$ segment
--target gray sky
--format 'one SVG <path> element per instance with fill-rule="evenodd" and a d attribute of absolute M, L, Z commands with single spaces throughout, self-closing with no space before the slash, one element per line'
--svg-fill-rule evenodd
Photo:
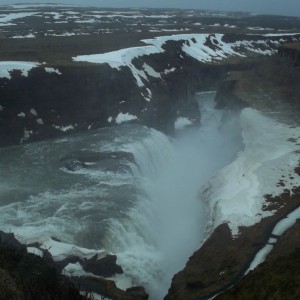
<path fill-rule="evenodd" d="M 183 8 L 195 8 L 202 9 L 244 11 L 249 11 L 264 14 L 276 14 L 296 16 L 300 16 L 300 0 L 84 0 L 42 0 L 38 1 L 32 0 L 18 0 L 14 1 L 10 0 L 0 0 L 0 4 L 25 3 L 54 3 L 77 4 L 89 6 L 116 7 L 160 7 Z"/>

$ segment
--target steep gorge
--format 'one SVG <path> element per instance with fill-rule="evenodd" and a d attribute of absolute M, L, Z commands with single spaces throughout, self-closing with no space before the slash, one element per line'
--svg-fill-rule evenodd
<path fill-rule="evenodd" d="M 282 257 L 281 264 L 286 260 L 288 269 L 289 255 L 297 256 L 299 244 L 299 234 L 294 234 L 298 225 L 293 226 L 281 239 L 279 243 L 267 258 L 268 263 L 261 265 L 258 271 L 247 275 L 235 289 L 226 290 L 241 279 L 255 255 L 267 242 L 275 224 L 289 213 L 299 207 L 300 201 L 299 185 L 295 185 L 291 192 L 287 189 L 278 197 L 265 196 L 270 210 L 276 208 L 275 214 L 250 227 L 241 227 L 239 236 L 233 237 L 227 224 L 220 225 L 205 242 L 190 258 L 185 268 L 174 276 L 171 287 L 165 299 L 169 300 L 180 299 L 207 299 L 220 293 L 222 294 L 215 299 L 247 299 L 245 295 L 251 299 L 262 296 L 265 291 L 261 288 L 260 293 L 249 294 L 248 284 L 259 284 L 259 274 L 272 277 L 272 272 L 276 273 L 277 264 L 276 259 Z M 233 72 L 222 82 L 216 99 L 220 107 L 239 108 L 249 106 L 259 110 L 286 124 L 290 124 L 291 127 L 299 125 L 299 83 L 300 70 L 295 61 L 299 53 L 294 51 L 298 44 L 281 47 L 278 55 L 257 59 L 255 64 L 243 71 Z M 269 296 L 273 295 L 285 300 L 289 292 L 284 292 L 285 277 L 276 281 L 276 288 L 268 289 L 268 283 L 264 283 Z M 270 286 L 275 283 L 270 281 Z M 274 269 L 271 268 L 274 261 Z"/>

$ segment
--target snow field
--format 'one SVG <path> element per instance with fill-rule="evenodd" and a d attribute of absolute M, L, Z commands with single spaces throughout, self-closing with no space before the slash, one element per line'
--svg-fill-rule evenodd
<path fill-rule="evenodd" d="M 241 120 L 243 140 L 245 147 L 233 162 L 224 168 L 211 180 L 208 191 L 204 195 L 211 208 L 213 216 L 210 218 L 214 220 L 213 228 L 217 227 L 220 223 L 228 223 L 234 237 L 238 235 L 240 226 L 251 226 L 258 222 L 263 218 L 273 214 L 274 211 L 263 210 L 263 206 L 267 204 L 264 199 L 264 195 L 269 194 L 273 196 L 277 196 L 283 193 L 284 189 L 300 185 L 300 177 L 293 171 L 299 162 L 299 155 L 296 151 L 299 147 L 288 139 L 292 138 L 298 138 L 300 127 L 292 128 L 286 125 L 275 121 L 250 108 L 245 108 L 241 114 Z M 284 186 L 278 184 L 278 182 L 283 176 L 286 182 Z"/>

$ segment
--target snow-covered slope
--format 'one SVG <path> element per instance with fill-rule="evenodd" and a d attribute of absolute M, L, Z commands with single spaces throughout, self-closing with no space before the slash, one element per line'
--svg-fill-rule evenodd
<path fill-rule="evenodd" d="M 73 57 L 73 60 L 79 62 L 85 62 L 102 64 L 107 63 L 113 68 L 119 69 L 122 67 L 129 67 L 139 87 L 143 87 L 145 81 L 149 80 L 149 76 L 158 78 L 169 72 L 167 69 L 159 73 L 150 66 L 150 72 L 148 65 L 143 65 L 141 69 L 135 65 L 133 61 L 134 59 L 165 52 L 164 48 L 169 41 L 182 42 L 181 49 L 182 53 L 180 57 L 188 56 L 193 58 L 202 63 L 217 63 L 231 57 L 245 57 L 249 55 L 270 55 L 275 53 L 280 45 L 291 39 L 296 40 L 300 38 L 300 34 L 296 33 L 290 35 L 280 34 L 256 36 L 247 36 L 243 39 L 239 39 L 237 35 L 234 41 L 230 42 L 226 41 L 226 36 L 223 34 L 179 34 L 175 35 L 158 37 L 151 39 L 146 39 L 142 41 L 148 46 L 127 48 L 111 52 L 88 55 L 81 55 Z"/>
<path fill-rule="evenodd" d="M 0 78 L 5 78 L 10 79 L 12 78 L 11 73 L 11 72 L 15 71 L 19 71 L 21 72 L 21 76 L 28 77 L 28 73 L 33 69 L 38 67 L 42 64 L 37 62 L 23 61 L 0 61 Z M 61 73 L 56 69 L 49 67 L 44 67 L 44 70 L 48 73 L 55 73 L 59 75 L 61 75 Z"/>
<path fill-rule="evenodd" d="M 277 210 L 270 210 L 266 209 L 267 203 L 264 197 L 266 195 L 278 196 L 283 193 L 286 189 L 293 193 L 291 189 L 300 185 L 300 176 L 294 171 L 299 163 L 299 138 L 300 127 L 292 127 L 275 121 L 253 109 L 247 108 L 242 111 L 241 116 L 241 121 L 243 136 L 243 140 L 245 147 L 234 161 L 219 172 L 211 181 L 208 187 L 204 188 L 204 192 L 201 197 L 207 201 L 211 208 L 212 214 L 211 219 L 213 223 L 210 225 L 214 228 L 223 223 L 228 223 L 233 235 L 238 235 L 240 226 L 250 226 L 275 213 Z"/>
<path fill-rule="evenodd" d="M 39 66 L 40 64 L 36 62 L 15 61 L 14 61 L 4 61 L 0 62 L 0 78 L 6 78 L 11 79 L 11 75 L 10 73 L 15 70 L 17 70 L 21 72 L 22 76 L 23 76 L 27 77 L 30 70 Z"/>

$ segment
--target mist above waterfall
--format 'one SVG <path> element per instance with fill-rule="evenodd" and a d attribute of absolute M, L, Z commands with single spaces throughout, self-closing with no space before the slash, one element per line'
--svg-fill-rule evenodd
<path fill-rule="evenodd" d="M 100 249 L 116 254 L 127 279 L 125 288 L 133 284 L 144 285 L 152 300 L 162 300 L 169 287 L 172 276 L 184 266 L 189 257 L 201 244 L 206 232 L 209 210 L 199 193 L 201 189 L 214 174 L 233 160 L 242 145 L 239 128 L 239 115 L 228 111 L 214 109 L 214 92 L 197 94 L 201 116 L 201 128 L 178 131 L 178 135 L 172 139 L 153 129 L 133 124 L 93 130 L 54 140 L 0 149 L 1 188 L 0 197 L 5 205 L 0 207 L 0 225 L 2 229 L 14 232 L 21 242 L 40 242 L 48 244 L 51 252 L 60 247 L 58 242 L 53 242 L 52 237 L 59 241 L 64 245 L 69 244 L 92 249 Z"/>
<path fill-rule="evenodd" d="M 200 129 L 193 129 L 182 131 L 170 144 L 166 142 L 160 149 L 153 145 L 148 145 L 147 149 L 152 154 L 146 159 L 133 151 L 138 165 L 142 166 L 140 170 L 140 176 L 145 179 L 144 188 L 147 200 L 146 207 L 143 200 L 139 202 L 140 210 L 134 212 L 133 219 L 143 216 L 137 229 L 145 238 L 141 240 L 129 240 L 124 251 L 120 251 L 118 255 L 121 265 L 125 267 L 127 273 L 133 275 L 139 283 L 145 285 L 150 294 L 150 299 L 156 300 L 162 299 L 170 285 L 171 279 L 174 274 L 183 268 L 189 257 L 200 246 L 206 231 L 208 209 L 199 194 L 201 188 L 217 171 L 232 161 L 237 152 L 242 146 L 238 121 L 238 114 L 214 109 L 214 92 L 198 93 L 199 105 L 202 117 L 202 124 Z M 155 166 L 155 172 L 150 166 Z"/>

